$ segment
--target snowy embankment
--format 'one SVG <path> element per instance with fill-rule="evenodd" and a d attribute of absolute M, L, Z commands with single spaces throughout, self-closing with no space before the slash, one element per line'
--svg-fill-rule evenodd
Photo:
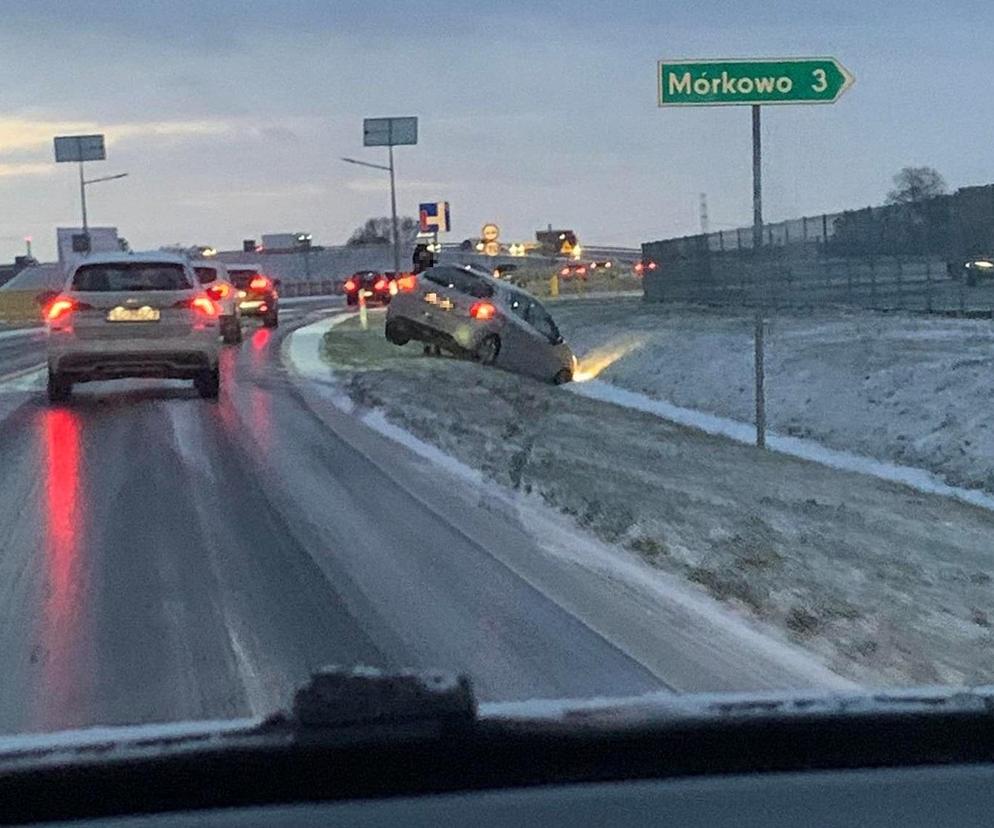
<path fill-rule="evenodd" d="M 638 554 L 648 567 L 685 580 L 748 617 L 773 626 L 844 675 L 869 684 L 954 683 L 994 680 L 994 648 L 989 615 L 994 563 L 989 549 L 994 520 L 988 511 L 887 482 L 735 443 L 676 425 L 661 418 L 462 361 L 423 357 L 417 347 L 395 348 L 384 341 L 378 322 L 364 334 L 349 321 L 327 334 L 324 351 L 336 386 L 360 409 L 380 411 L 390 421 L 503 486 L 551 505 L 623 555 Z M 606 323 L 559 306 L 556 311 L 568 336 L 585 355 L 584 339 L 600 348 L 586 364 L 625 352 L 601 377 L 633 365 L 633 375 L 647 376 L 646 343 L 618 342 L 619 325 L 609 334 Z M 712 336 L 735 338 L 712 324 Z M 702 374 L 709 361 L 698 358 L 697 371 Z M 639 335 L 653 332 L 648 320 Z"/>
<path fill-rule="evenodd" d="M 994 490 L 994 327 L 990 322 L 880 313 L 835 311 L 812 314 L 774 315 L 768 320 L 766 338 L 767 417 L 770 430 L 786 437 L 812 440 L 830 448 L 932 472 L 953 486 Z M 600 356 L 598 380 L 681 407 L 695 409 L 739 421 L 747 433 L 754 417 L 753 318 L 712 310 L 664 306 L 628 300 L 611 303 L 574 303 L 557 307 L 556 316 L 568 340 L 580 354 Z M 611 361 L 620 350 L 625 357 Z"/>

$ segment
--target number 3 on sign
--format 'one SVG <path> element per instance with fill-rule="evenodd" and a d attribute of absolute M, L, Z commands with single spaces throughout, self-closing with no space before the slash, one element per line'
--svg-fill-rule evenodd
<path fill-rule="evenodd" d="M 827 90 L 828 86 L 826 70 L 820 68 L 812 71 L 814 82 L 812 86 L 813 91 L 817 93 L 821 93 Z"/>

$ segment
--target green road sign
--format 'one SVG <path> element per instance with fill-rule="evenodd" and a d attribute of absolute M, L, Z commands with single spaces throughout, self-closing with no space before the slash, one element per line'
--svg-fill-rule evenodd
<path fill-rule="evenodd" d="M 660 60 L 658 66 L 659 106 L 753 105 L 833 103 L 854 81 L 853 75 L 834 58 L 785 58 L 773 59 Z"/>

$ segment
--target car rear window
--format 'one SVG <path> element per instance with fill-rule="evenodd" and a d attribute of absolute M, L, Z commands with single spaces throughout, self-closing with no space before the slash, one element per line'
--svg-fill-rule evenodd
<path fill-rule="evenodd" d="M 208 284 L 215 281 L 218 276 L 217 272 L 214 268 L 206 267 L 197 267 L 194 268 L 196 276 L 201 284 Z"/>
<path fill-rule="evenodd" d="M 229 270 L 230 279 L 237 289 L 245 289 L 249 287 L 251 280 L 259 274 L 258 270 L 246 271 L 248 270 L 232 271 Z"/>
<path fill-rule="evenodd" d="M 83 265 L 75 272 L 72 289 L 83 292 L 175 291 L 192 288 L 183 265 L 171 263 L 125 262 L 121 263 Z"/>

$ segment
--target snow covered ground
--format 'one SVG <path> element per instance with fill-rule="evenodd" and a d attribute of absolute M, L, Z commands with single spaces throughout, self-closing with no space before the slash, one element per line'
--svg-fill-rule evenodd
<path fill-rule="evenodd" d="M 767 417 L 770 429 L 788 436 L 813 439 L 829 447 L 931 471 L 953 486 L 994 490 L 994 325 L 990 321 L 832 310 L 828 312 L 772 316 L 766 336 Z M 749 423 L 754 422 L 753 318 L 724 311 L 664 306 L 630 299 L 608 303 L 572 303 L 556 307 L 556 318 L 570 343 L 598 368 L 624 349 L 625 355 L 603 368 L 597 379 L 658 399 Z"/>
<path fill-rule="evenodd" d="M 753 448 L 676 425 L 655 416 L 454 359 L 425 357 L 415 345 L 399 349 L 382 340 L 381 315 L 375 315 L 371 331 L 363 333 L 351 321 L 336 327 L 325 339 L 325 359 L 332 364 L 336 384 L 360 411 L 373 410 L 499 484 L 554 507 L 624 556 L 639 555 L 646 569 L 681 578 L 752 619 L 771 624 L 843 675 L 868 684 L 976 683 L 994 680 L 994 641 L 989 613 L 994 567 L 990 544 L 994 518 L 989 511 L 884 481 Z M 679 315 L 669 321 L 638 303 L 625 303 L 633 324 L 630 332 L 609 318 L 622 312 L 613 304 L 569 303 L 554 312 L 588 366 L 600 367 L 620 355 L 600 376 L 637 385 L 663 358 L 654 337 L 669 337 Z M 752 400 L 748 383 L 739 403 L 737 382 L 751 374 L 751 348 L 734 321 L 701 316 L 681 324 L 686 343 L 693 333 L 728 346 L 728 360 L 686 350 L 667 367 L 684 378 L 682 404 L 703 407 L 708 390 L 728 403 L 726 414 L 747 416 Z M 772 340 L 804 342 L 801 331 L 776 323 Z M 823 341 L 838 323 L 827 320 L 814 325 Z M 713 370 L 723 374 L 721 381 L 708 379 Z"/>

